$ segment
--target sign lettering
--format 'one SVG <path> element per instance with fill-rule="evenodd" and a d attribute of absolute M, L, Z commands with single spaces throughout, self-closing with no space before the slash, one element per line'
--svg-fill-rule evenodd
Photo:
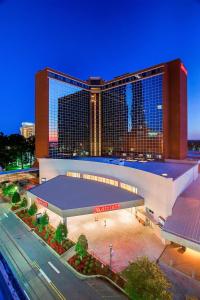
<path fill-rule="evenodd" d="M 98 206 L 94 208 L 94 213 L 99 213 L 109 211 L 120 209 L 120 204 L 118 203 L 116 203 L 114 204 L 102 206 Z"/>

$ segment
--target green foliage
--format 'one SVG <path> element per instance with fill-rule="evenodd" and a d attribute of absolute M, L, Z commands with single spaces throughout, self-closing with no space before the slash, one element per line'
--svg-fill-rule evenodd
<path fill-rule="evenodd" d="M 20 207 L 23 208 L 23 207 L 27 207 L 28 201 L 26 200 L 28 199 L 24 197 L 20 204 Z"/>
<path fill-rule="evenodd" d="M 35 202 L 34 203 L 33 202 L 28 210 L 29 217 L 30 216 L 34 216 L 36 214 L 37 210 L 37 206 Z"/>
<path fill-rule="evenodd" d="M 48 240 L 50 233 L 50 228 L 48 227 L 45 235 L 45 239 Z"/>
<path fill-rule="evenodd" d="M 81 259 L 82 260 L 87 254 L 88 244 L 86 236 L 82 234 L 83 235 L 80 235 L 76 244 L 75 249 L 76 253 L 78 254 Z"/>
<path fill-rule="evenodd" d="M 12 197 L 12 204 L 18 204 L 21 200 L 20 194 L 17 192 L 15 192 Z"/>
<path fill-rule="evenodd" d="M 2 191 L 4 196 L 7 196 L 12 197 L 15 192 L 17 192 L 18 188 L 16 185 L 12 184 L 11 184 L 7 186 L 4 186 L 2 189 Z"/>
<path fill-rule="evenodd" d="M 125 289 L 131 299 L 136 300 L 156 300 L 154 299 L 163 300 L 171 300 L 172 296 L 169 290 L 171 285 L 165 277 L 164 273 L 160 270 L 159 266 L 154 262 L 149 261 L 147 257 L 143 257 L 138 259 L 133 263 L 132 262 L 124 272 L 124 274 L 127 280 L 126 284 Z"/>
<path fill-rule="evenodd" d="M 37 221 L 36 220 L 32 220 L 32 222 L 33 226 L 37 226 Z"/>
<path fill-rule="evenodd" d="M 80 260 L 77 259 L 75 262 L 75 265 L 78 266 L 80 264 Z"/>
<path fill-rule="evenodd" d="M 60 244 L 62 244 L 63 240 L 66 239 L 68 232 L 67 228 L 65 224 L 60 223 L 57 227 L 57 229 L 56 229 L 54 237 L 55 241 L 56 241 Z"/>
<path fill-rule="evenodd" d="M 47 213 L 46 212 L 40 217 L 39 228 L 39 232 L 42 232 L 45 227 L 49 224 L 49 217 Z"/>
<path fill-rule="evenodd" d="M 21 135 L 19 134 L 12 134 L 8 136 L 3 134 L 4 133 L 0 132 L 0 166 L 7 170 L 12 169 L 17 169 L 22 168 L 26 165 L 25 164 L 30 166 L 32 163 L 34 155 L 35 142 L 35 138 L 33 137 L 26 139 Z"/>

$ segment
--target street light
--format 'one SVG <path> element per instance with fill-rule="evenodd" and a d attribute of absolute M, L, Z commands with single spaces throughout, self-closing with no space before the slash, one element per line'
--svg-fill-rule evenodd
<path fill-rule="evenodd" d="M 109 245 L 110 251 L 110 268 L 111 270 L 112 262 L 112 252 L 113 254 L 112 248 L 113 248 L 112 244 Z"/>

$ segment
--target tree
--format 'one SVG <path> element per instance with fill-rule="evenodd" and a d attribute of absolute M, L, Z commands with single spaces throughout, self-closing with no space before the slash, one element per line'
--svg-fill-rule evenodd
<path fill-rule="evenodd" d="M 25 155 L 27 152 L 27 144 L 26 140 L 22 135 L 16 134 L 12 134 L 8 137 L 10 149 L 10 156 L 15 162 L 18 158 L 20 161 L 22 170 L 24 167 L 24 159 Z"/>
<path fill-rule="evenodd" d="M 77 253 L 81 259 L 82 260 L 87 254 L 88 247 L 88 243 L 87 239 L 85 235 L 81 234 L 79 237 L 75 247 L 76 254 Z"/>
<path fill-rule="evenodd" d="M 37 206 L 35 202 L 34 203 L 33 202 L 28 210 L 28 214 L 31 216 L 34 216 L 36 214 L 37 210 Z"/>
<path fill-rule="evenodd" d="M 63 240 L 67 237 L 68 232 L 67 228 L 65 224 L 60 223 L 57 227 L 57 228 L 55 232 L 54 239 L 57 243 L 58 241 L 58 244 L 62 244 Z"/>
<path fill-rule="evenodd" d="M 13 196 L 12 197 L 12 204 L 18 204 L 21 200 L 20 194 L 18 192 L 14 192 Z"/>
<path fill-rule="evenodd" d="M 45 227 L 49 224 L 49 217 L 47 213 L 46 212 L 40 217 L 39 222 L 39 232 L 42 232 Z"/>
<path fill-rule="evenodd" d="M 28 201 L 26 200 L 28 199 L 24 197 L 21 203 L 20 202 L 20 207 L 23 208 L 27 207 Z"/>
<path fill-rule="evenodd" d="M 3 169 L 7 166 L 10 161 L 9 156 L 9 149 L 8 140 L 8 136 L 4 135 L 1 131 L 0 134 L 0 165 Z"/>
<path fill-rule="evenodd" d="M 166 278 L 164 274 L 160 269 L 158 265 L 154 262 L 149 261 L 148 257 L 143 257 L 138 259 L 133 263 L 130 264 L 124 272 L 127 282 L 125 286 L 125 289 L 131 299 L 138 300 L 171 300 L 172 296 L 168 289 L 172 286 L 171 285 Z"/>
<path fill-rule="evenodd" d="M 5 186 L 3 187 L 2 191 L 4 196 L 7 196 L 12 197 L 14 193 L 18 190 L 18 187 L 15 185 L 13 184 L 9 184 L 11 185 Z"/>

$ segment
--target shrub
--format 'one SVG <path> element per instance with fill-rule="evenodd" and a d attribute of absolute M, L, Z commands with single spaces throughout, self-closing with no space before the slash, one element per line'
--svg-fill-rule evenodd
<path fill-rule="evenodd" d="M 37 221 L 36 220 L 32 220 L 32 224 L 35 226 L 37 226 Z"/>
<path fill-rule="evenodd" d="M 14 192 L 13 196 L 12 197 L 12 204 L 17 204 L 21 201 L 20 194 L 18 192 Z"/>
<path fill-rule="evenodd" d="M 34 216 L 36 214 L 37 210 L 37 206 L 35 202 L 34 203 L 33 202 L 28 210 L 28 214 L 31 216 Z"/>
<path fill-rule="evenodd" d="M 80 260 L 77 259 L 75 262 L 75 265 L 78 266 L 80 264 Z"/>
<path fill-rule="evenodd" d="M 48 227 L 44 238 L 47 240 L 48 240 L 50 233 L 50 229 Z"/>
<path fill-rule="evenodd" d="M 82 234 L 83 235 L 80 235 L 76 244 L 75 249 L 75 250 L 77 254 L 81 259 L 82 260 L 87 254 L 88 244 L 86 236 Z"/>
<path fill-rule="evenodd" d="M 20 202 L 20 207 L 23 208 L 23 207 L 27 207 L 28 201 L 26 200 L 28 199 L 24 197 L 21 203 Z"/>
<path fill-rule="evenodd" d="M 67 228 L 65 224 L 60 223 L 57 227 L 55 233 L 54 237 L 55 241 L 56 241 L 60 244 L 62 244 L 62 242 L 66 239 L 68 232 Z"/>

